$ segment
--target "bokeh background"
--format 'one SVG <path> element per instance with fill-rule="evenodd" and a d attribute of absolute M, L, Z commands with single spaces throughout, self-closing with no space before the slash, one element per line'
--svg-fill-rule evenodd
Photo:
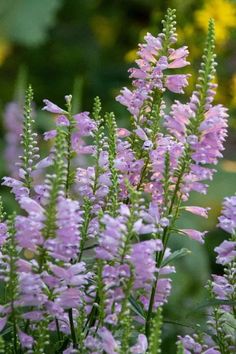
<path fill-rule="evenodd" d="M 7 141 L 5 137 L 8 132 L 6 125 L 6 104 L 12 101 L 22 104 L 23 92 L 26 83 L 32 83 L 35 93 L 35 109 L 37 128 L 40 133 L 52 125 L 51 117 L 41 111 L 43 98 L 47 98 L 60 105 L 64 105 L 64 95 L 73 93 L 76 101 L 76 108 L 82 110 L 91 110 L 93 96 L 99 95 L 103 102 L 104 110 L 113 110 L 118 118 L 118 126 L 129 126 L 129 115 L 114 99 L 121 87 L 129 84 L 127 70 L 135 59 L 137 46 L 147 31 L 157 34 L 161 28 L 161 20 L 168 6 L 177 9 L 179 45 L 189 45 L 191 66 L 188 71 L 192 74 L 187 94 L 191 91 L 195 82 L 201 56 L 209 18 L 214 17 L 216 25 L 216 49 L 218 61 L 217 81 L 219 85 L 216 101 L 228 106 L 230 112 L 229 127 L 229 135 L 224 156 L 219 165 L 218 170 L 206 196 L 193 195 L 190 205 L 211 206 L 210 218 L 206 221 L 185 214 L 181 220 L 182 226 L 210 230 L 204 247 L 179 237 L 172 236 L 172 248 L 185 247 L 191 249 L 192 254 L 177 262 L 177 273 L 173 277 L 173 292 L 165 311 L 167 320 L 164 326 L 164 340 L 167 344 L 165 353 L 174 353 L 173 347 L 177 334 L 190 332 L 194 322 L 204 323 L 204 314 L 209 310 L 205 307 L 198 308 L 206 301 L 206 292 L 204 286 L 211 272 L 221 273 L 222 269 L 214 265 L 214 248 L 227 235 L 215 228 L 223 197 L 235 193 L 236 189 L 236 49 L 236 2 L 228 0 L 121 0 L 0 0 L 0 109 L 1 113 L 0 128 L 0 178 L 8 173 L 9 161 L 4 160 Z M 13 209 L 13 202 L 7 190 L 2 187 L 1 192 L 9 210 Z"/>

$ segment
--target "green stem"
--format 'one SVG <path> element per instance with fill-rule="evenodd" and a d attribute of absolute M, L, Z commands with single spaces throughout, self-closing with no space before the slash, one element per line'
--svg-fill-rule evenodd
<path fill-rule="evenodd" d="M 70 324 L 71 336 L 73 344 L 73 348 L 78 348 L 76 334 L 74 326 L 73 318 L 73 314 L 72 309 L 69 309 L 68 312 L 69 322 Z"/>
<path fill-rule="evenodd" d="M 59 324 L 59 322 L 57 318 L 55 318 L 56 327 L 58 339 L 59 344 L 60 343 L 62 338 L 61 337 L 60 329 Z"/>
<path fill-rule="evenodd" d="M 71 137 L 73 126 L 72 128 L 71 122 L 68 128 L 67 141 L 67 167 L 66 176 L 66 180 L 65 191 L 66 197 L 67 199 L 69 195 L 70 181 L 71 163 Z"/>

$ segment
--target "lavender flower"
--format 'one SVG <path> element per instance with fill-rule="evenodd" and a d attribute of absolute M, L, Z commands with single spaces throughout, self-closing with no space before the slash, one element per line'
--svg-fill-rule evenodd
<path fill-rule="evenodd" d="M 225 199 L 223 206 L 222 216 L 219 217 L 219 226 L 224 230 L 229 233 L 234 234 L 236 229 L 236 196 L 233 196 Z"/>

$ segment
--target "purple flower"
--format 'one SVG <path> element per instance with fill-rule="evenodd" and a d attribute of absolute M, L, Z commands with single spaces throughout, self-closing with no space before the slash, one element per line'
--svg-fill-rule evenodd
<path fill-rule="evenodd" d="M 77 308 L 81 306 L 82 302 L 82 293 L 80 289 L 74 288 L 65 288 L 64 290 L 60 292 L 55 301 L 56 303 L 64 309 Z"/>
<path fill-rule="evenodd" d="M 33 321 L 37 322 L 42 320 L 44 315 L 43 315 L 42 311 L 38 311 L 36 310 L 34 311 L 26 312 L 22 314 L 22 316 L 24 319 Z"/>
<path fill-rule="evenodd" d="M 221 354 L 219 351 L 214 348 L 211 348 L 207 349 L 207 350 L 202 353 L 204 354 Z"/>
<path fill-rule="evenodd" d="M 0 320 L 0 333 L 5 327 L 7 322 L 8 316 L 4 316 L 6 317 L 1 317 Z"/>
<path fill-rule="evenodd" d="M 142 354 L 146 353 L 148 346 L 148 344 L 146 336 L 143 334 L 139 334 L 138 337 L 137 343 L 133 346 L 130 348 L 130 352 L 134 354 Z"/>
<path fill-rule="evenodd" d="M 42 230 L 44 226 L 41 221 L 37 220 L 32 217 L 17 216 L 15 221 L 16 231 L 16 237 L 18 245 L 23 248 L 28 249 L 34 252 L 36 251 L 38 246 L 43 244 L 43 241 Z"/>
<path fill-rule="evenodd" d="M 47 300 L 47 296 L 43 293 L 43 290 L 45 286 L 40 277 L 38 274 L 28 273 L 21 272 L 19 275 L 20 297 L 19 301 L 19 305 L 25 307 L 25 306 L 29 307 L 33 306 L 38 307 L 42 306 Z"/>
<path fill-rule="evenodd" d="M 178 166 L 179 158 L 181 157 L 183 150 L 183 146 L 180 142 L 176 142 L 171 136 L 163 136 L 161 133 L 157 138 L 157 145 L 156 149 L 150 152 L 150 157 L 152 164 L 152 174 L 151 181 L 147 183 L 145 187 L 145 191 L 152 194 L 152 200 L 159 204 L 159 205 L 163 205 L 164 199 L 163 183 L 160 181 L 164 178 L 165 168 L 165 164 L 166 154 L 168 153 L 170 158 L 169 169 L 169 175 L 170 173 L 169 182 L 174 185 L 176 181 L 175 174 L 176 170 Z"/>
<path fill-rule="evenodd" d="M 60 115 L 57 119 L 56 124 L 59 126 L 69 126 L 70 124 L 70 123 L 67 117 L 63 115 Z"/>
<path fill-rule="evenodd" d="M 213 287 L 213 291 L 216 297 L 216 298 L 226 300 L 226 299 L 230 299 L 230 297 L 234 290 L 233 287 L 224 276 L 212 275 L 213 279 L 212 285 Z"/>
<path fill-rule="evenodd" d="M 204 121 L 200 124 L 199 130 L 200 138 L 198 142 L 190 144 L 194 152 L 192 155 L 193 160 L 197 163 L 208 164 L 216 164 L 219 158 L 222 157 L 221 151 L 224 150 L 223 143 L 227 134 L 226 127 L 227 129 L 227 120 L 226 120 L 228 116 L 225 108 L 221 104 L 216 106 L 212 107 L 205 113 L 205 117 Z"/>
<path fill-rule="evenodd" d="M 16 200 L 18 200 L 22 197 L 24 196 L 28 196 L 29 195 L 29 191 L 28 188 L 24 187 L 24 186 L 23 182 L 22 182 L 10 177 L 4 177 L 3 180 L 2 185 L 9 187 L 12 189 L 12 192 L 15 196 Z"/>
<path fill-rule="evenodd" d="M 190 63 L 186 61 L 186 57 L 188 56 L 189 52 L 186 46 L 173 50 L 172 50 L 170 55 L 169 56 L 169 60 L 171 60 L 172 61 L 168 64 L 168 68 L 180 68 L 190 64 Z"/>
<path fill-rule="evenodd" d="M 190 119 L 194 114 L 194 113 L 191 109 L 189 104 L 185 104 L 181 103 L 177 100 L 172 106 L 170 115 L 165 116 L 165 125 L 170 133 L 178 139 L 179 141 L 184 142 L 186 138 L 186 129 Z"/>
<path fill-rule="evenodd" d="M 89 136 L 95 130 L 96 126 L 96 125 L 95 121 L 92 120 L 89 115 L 90 115 L 89 112 L 82 112 L 80 113 L 75 115 L 74 118 L 77 124 L 78 132 L 79 136 Z"/>
<path fill-rule="evenodd" d="M 57 131 L 55 130 L 51 130 L 49 131 L 48 131 L 43 134 L 44 136 L 44 140 L 47 141 L 52 139 L 56 137 L 57 133 Z"/>
<path fill-rule="evenodd" d="M 196 342 L 191 336 L 187 335 L 183 337 L 179 336 L 179 339 L 182 343 L 184 347 L 184 353 L 187 354 L 191 354 L 193 352 L 195 354 L 201 354 L 202 352 L 202 345 Z"/>
<path fill-rule="evenodd" d="M 91 276 L 91 273 L 83 274 L 81 273 L 84 273 L 86 269 L 85 267 L 85 263 L 81 262 L 82 263 L 78 263 L 66 268 L 64 268 L 54 265 L 50 265 L 50 269 L 56 278 L 58 278 L 63 285 L 72 286 L 79 286 L 84 285 L 87 283 L 87 279 Z"/>
<path fill-rule="evenodd" d="M 20 341 L 20 343 L 22 347 L 23 348 L 32 349 L 34 342 L 34 341 L 33 337 L 32 337 L 25 333 L 19 330 L 18 333 Z"/>
<path fill-rule="evenodd" d="M 165 86 L 172 92 L 177 93 L 184 93 L 184 91 L 183 89 L 188 85 L 188 81 L 187 80 L 189 76 L 190 75 L 167 75 L 165 82 Z"/>
<path fill-rule="evenodd" d="M 98 334 L 101 339 L 101 344 L 103 351 L 108 354 L 117 354 L 118 352 L 119 346 L 118 344 L 109 330 L 104 327 L 102 327 L 98 330 Z"/>
<path fill-rule="evenodd" d="M 26 211 L 27 213 L 33 217 L 38 220 L 44 220 L 44 212 L 45 212 L 41 205 L 34 200 L 28 197 L 22 197 L 19 201 L 19 203 L 22 209 Z"/>
<path fill-rule="evenodd" d="M 219 218 L 219 227 L 229 233 L 234 234 L 236 231 L 236 196 L 232 196 L 232 197 L 225 198 L 223 204 L 223 209 L 222 214 Z"/>
<path fill-rule="evenodd" d="M 122 90 L 120 95 L 116 97 L 116 100 L 128 108 L 129 112 L 135 117 L 137 118 L 139 114 L 144 102 L 148 97 L 148 93 L 146 89 L 144 88 L 139 88 L 133 92 L 128 89 L 126 87 Z"/>
<path fill-rule="evenodd" d="M 79 203 L 70 199 L 67 199 L 63 197 L 59 197 L 57 205 L 57 218 L 56 225 L 57 223 L 56 237 L 47 239 L 44 244 L 44 246 L 48 251 L 51 256 L 55 259 L 59 259 L 65 261 L 69 261 L 77 256 L 78 251 L 80 243 L 79 227 L 82 221 L 80 207 Z"/>
<path fill-rule="evenodd" d="M 155 89 L 162 91 L 164 86 L 173 92 L 182 93 L 184 88 L 187 84 L 187 79 L 188 75 L 170 75 L 164 76 L 164 71 L 168 68 L 180 68 L 189 64 L 186 60 L 188 53 L 187 48 L 183 47 L 176 50 L 169 48 L 169 53 L 168 57 L 161 54 L 162 46 L 162 35 L 155 37 L 148 33 L 144 38 L 144 43 L 139 45 L 139 49 L 138 53 L 139 59 L 135 60 L 138 67 L 129 69 L 130 76 L 133 80 L 132 83 L 134 88 L 133 91 L 126 88 L 122 89 L 120 95 L 115 99 L 127 107 L 129 111 L 134 117 L 136 119 L 144 114 L 147 109 L 143 103 L 151 97 L 154 90 Z M 175 41 L 175 37 L 173 34 L 173 44 Z"/>
<path fill-rule="evenodd" d="M 154 258 L 154 253 L 162 250 L 163 246 L 161 240 L 147 240 L 149 241 L 144 241 L 133 245 L 130 257 L 130 261 L 131 261 L 134 267 L 135 271 L 135 281 L 134 285 L 135 289 L 142 288 L 148 283 L 149 283 L 154 279 L 154 275 L 156 271 L 156 264 Z"/>
<path fill-rule="evenodd" d="M 126 227 L 123 223 L 121 217 L 114 218 L 107 214 L 105 214 L 101 220 L 105 227 L 104 231 L 100 235 L 99 240 L 99 245 L 96 249 L 96 257 L 102 259 L 107 260 L 111 260 L 119 256 L 119 249 L 121 246 L 124 234 L 126 231 Z"/>
<path fill-rule="evenodd" d="M 4 246 L 2 245 L 4 244 L 7 237 L 7 227 L 5 223 L 0 223 L 0 246 Z"/>
<path fill-rule="evenodd" d="M 230 241 L 225 240 L 219 246 L 214 249 L 217 254 L 218 252 L 218 255 L 216 261 L 216 262 L 221 264 L 224 265 L 228 263 L 229 263 L 236 258 L 236 242 Z"/>
<path fill-rule="evenodd" d="M 65 114 L 66 112 L 62 109 L 50 101 L 46 99 L 43 100 L 43 101 L 45 105 L 42 109 L 55 114 Z"/>

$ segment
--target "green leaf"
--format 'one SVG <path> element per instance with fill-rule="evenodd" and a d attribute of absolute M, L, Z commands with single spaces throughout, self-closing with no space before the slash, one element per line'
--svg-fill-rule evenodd
<path fill-rule="evenodd" d="M 131 309 L 139 316 L 143 319 L 145 320 L 145 313 L 143 309 L 137 300 L 131 295 L 130 294 L 129 301 L 131 305 Z"/>
<path fill-rule="evenodd" d="M 236 305 L 236 301 L 230 300 L 212 299 L 213 300 L 208 300 L 199 305 L 192 310 L 190 313 L 199 311 L 201 309 L 209 307 L 219 306 L 223 305 L 234 306 Z"/>
<path fill-rule="evenodd" d="M 182 249 L 175 251 L 169 256 L 165 259 L 163 261 L 161 267 L 163 267 L 170 263 L 191 253 L 191 251 L 185 248 L 182 248 Z"/>

